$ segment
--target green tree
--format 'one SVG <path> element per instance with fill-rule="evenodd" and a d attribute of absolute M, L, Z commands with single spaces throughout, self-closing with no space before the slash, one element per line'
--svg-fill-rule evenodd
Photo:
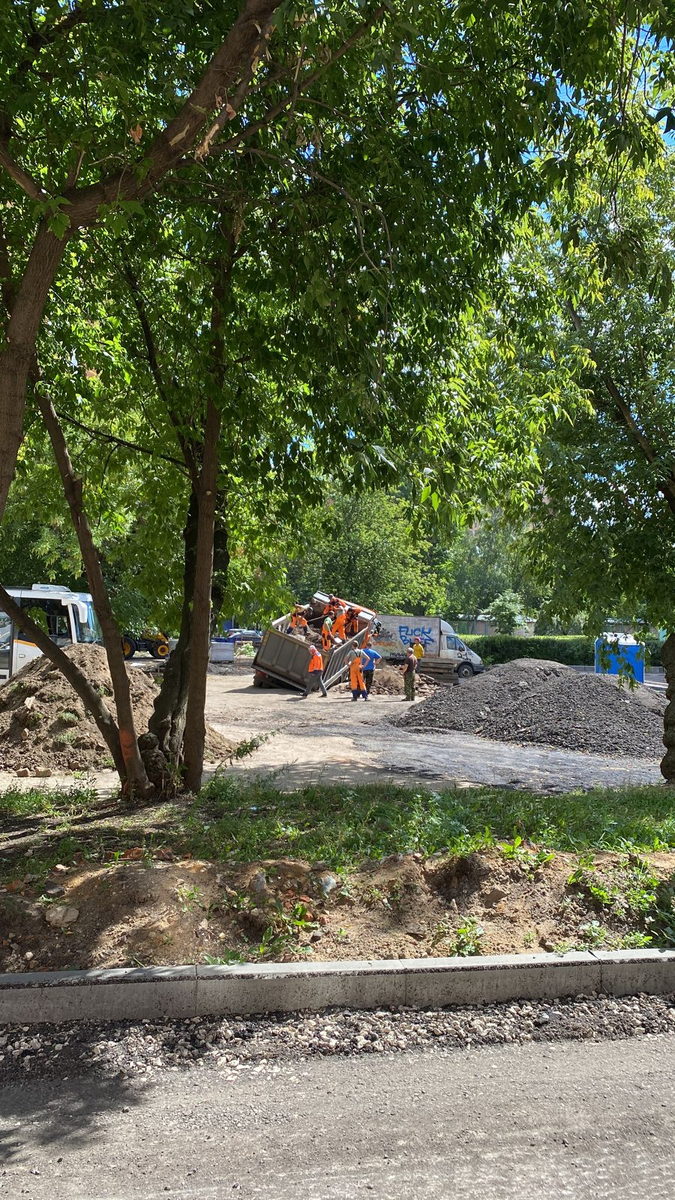
<path fill-rule="evenodd" d="M 552 221 L 533 219 L 531 239 L 519 260 L 510 266 L 510 297 L 505 294 L 500 319 L 515 335 L 509 395 L 523 395 L 548 388 L 548 372 L 565 362 L 569 370 L 563 413 L 544 435 L 537 459 L 539 485 L 531 496 L 531 523 L 526 542 L 530 566 L 548 593 L 546 611 L 566 624 L 583 610 L 588 633 L 601 633 L 608 614 L 619 614 L 639 627 L 659 626 L 670 634 L 661 656 L 669 676 L 670 703 L 665 716 L 663 775 L 675 779 L 675 519 L 674 294 L 675 159 L 670 152 L 661 164 L 628 172 L 608 196 L 601 191 L 602 175 L 552 207 Z"/>
<path fill-rule="evenodd" d="M 310 513 L 301 530 L 288 565 L 288 586 L 294 598 L 304 603 L 316 590 L 328 591 L 383 612 L 437 613 L 443 605 L 445 586 L 444 577 L 427 566 L 430 540 L 411 527 L 409 506 L 402 499 L 381 490 L 355 495 L 330 495 L 322 506 Z"/>
<path fill-rule="evenodd" d="M 521 597 L 515 592 L 507 590 L 494 598 L 489 606 L 489 613 L 492 619 L 496 623 L 498 634 L 512 635 L 522 619 L 523 602 Z"/>

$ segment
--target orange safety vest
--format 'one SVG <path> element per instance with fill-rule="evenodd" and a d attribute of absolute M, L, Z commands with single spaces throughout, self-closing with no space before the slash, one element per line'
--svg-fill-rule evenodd
<path fill-rule="evenodd" d="M 290 627 L 294 628 L 298 627 L 307 629 L 308 625 L 306 618 L 302 614 L 296 613 L 292 613 L 290 621 Z"/>
<path fill-rule="evenodd" d="M 323 671 L 323 660 L 321 655 L 315 647 L 312 647 L 309 665 L 309 672 Z"/>

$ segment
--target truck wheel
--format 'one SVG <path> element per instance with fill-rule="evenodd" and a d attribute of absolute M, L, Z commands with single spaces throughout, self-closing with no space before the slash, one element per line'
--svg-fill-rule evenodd
<path fill-rule="evenodd" d="M 159 641 L 152 646 L 150 651 L 153 658 L 160 659 L 166 659 L 170 653 L 170 647 L 167 641 Z"/>
<path fill-rule="evenodd" d="M 262 673 L 256 672 L 253 679 L 253 686 L 259 688 L 264 687 L 266 682 L 266 677 Z"/>
<path fill-rule="evenodd" d="M 137 648 L 137 643 L 133 638 L 125 634 L 122 639 L 123 652 L 125 660 L 129 660 L 133 658 Z"/>
<path fill-rule="evenodd" d="M 465 679 L 472 678 L 474 673 L 470 663 L 460 663 L 457 668 L 457 674 L 460 679 Z"/>

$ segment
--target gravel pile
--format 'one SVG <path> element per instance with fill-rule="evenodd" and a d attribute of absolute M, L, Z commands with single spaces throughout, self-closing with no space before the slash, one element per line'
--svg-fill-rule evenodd
<path fill-rule="evenodd" d="M 519 659 L 497 667 L 457 688 L 440 689 L 397 721 L 397 725 L 415 729 L 444 732 L 455 730 L 480 735 L 497 741 L 541 744 L 602 754 L 653 759 L 663 756 L 663 713 L 667 704 L 665 696 L 639 685 L 634 691 L 619 686 L 615 677 L 581 674 L 564 665 L 544 660 Z"/>
<path fill-rule="evenodd" d="M 11 1026 L 0 1028 L 0 1083 L 18 1079 L 61 1078 L 93 1073 L 121 1078 L 151 1075 L 155 1069 L 179 1070 L 209 1067 L 227 1071 L 233 1079 L 240 1070 L 261 1071 L 316 1055 L 367 1054 L 418 1049 L 460 1049 L 488 1045 L 675 1034 L 675 997 L 636 996 L 618 998 L 583 995 L 563 1000 L 427 1010 L 404 1008 L 377 1011 L 329 1010 L 319 1013 L 252 1017 L 106 1023 L 71 1023 L 58 1026 Z"/>

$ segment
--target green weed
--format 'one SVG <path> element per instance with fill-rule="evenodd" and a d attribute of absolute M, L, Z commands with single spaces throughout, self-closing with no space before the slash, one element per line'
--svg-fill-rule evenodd
<path fill-rule="evenodd" d="M 537 871 L 547 863 L 555 859 L 555 854 L 551 851 L 540 848 L 532 850 L 524 845 L 522 837 L 516 836 L 512 842 L 500 843 L 498 848 L 503 857 L 517 864 L 531 880 Z"/>

